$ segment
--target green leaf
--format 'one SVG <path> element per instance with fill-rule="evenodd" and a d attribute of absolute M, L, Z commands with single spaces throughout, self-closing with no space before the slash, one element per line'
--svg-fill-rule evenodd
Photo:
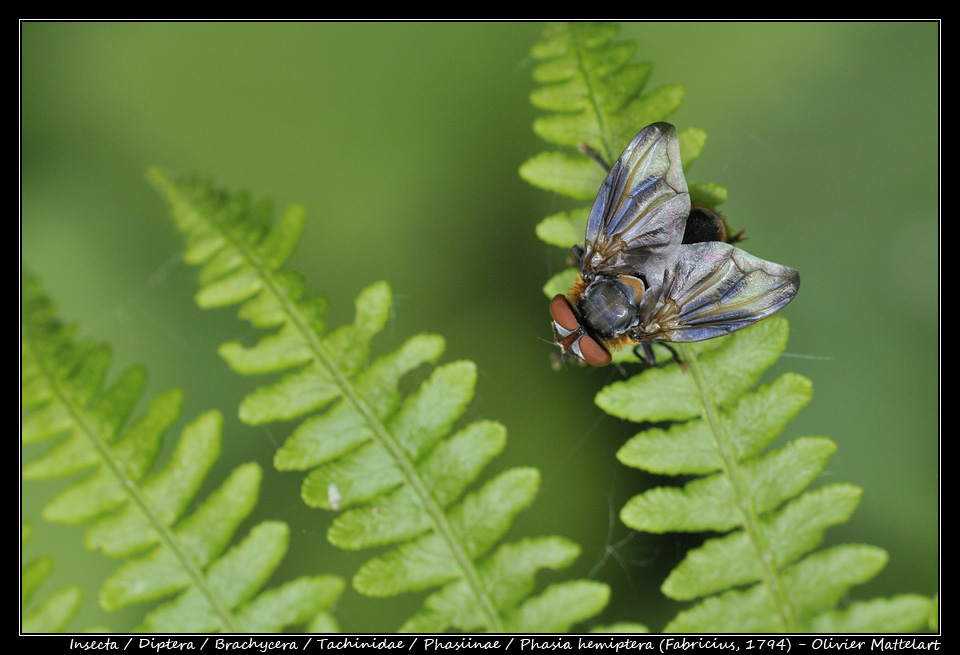
<path fill-rule="evenodd" d="M 178 525 L 175 535 L 182 549 L 181 553 L 173 553 L 164 548 L 159 548 L 143 559 L 129 561 L 108 578 L 101 592 L 100 603 L 110 610 L 163 597 L 190 584 L 190 576 L 177 560 L 177 555 L 182 555 L 204 568 L 222 551 L 241 522 L 253 508 L 258 494 L 261 471 L 255 463 L 237 468 L 227 479 L 197 510 Z"/>
<path fill-rule="evenodd" d="M 534 156 L 522 164 L 519 170 L 520 176 L 529 183 L 542 189 L 571 197 L 578 200 L 592 200 L 605 176 L 604 171 L 594 162 L 583 157 L 576 157 L 558 152 L 548 152 Z"/>
<path fill-rule="evenodd" d="M 784 319 L 775 316 L 728 336 L 713 340 L 712 350 L 703 356 L 706 382 L 718 403 L 722 405 L 740 396 L 756 383 L 763 371 L 774 363 L 785 347 L 788 334 L 788 325 Z M 702 412 L 700 389 L 691 375 L 677 365 L 651 370 L 642 375 L 608 385 L 596 395 L 596 404 L 609 414 L 636 422 L 674 420 L 685 420 L 699 416 Z"/>
<path fill-rule="evenodd" d="M 458 556 L 466 556 L 472 559 L 484 554 L 507 530 L 513 517 L 532 501 L 539 484 L 539 474 L 533 469 L 512 469 L 489 481 L 478 492 L 468 495 L 462 503 L 453 507 L 449 516 L 450 530 L 461 537 L 463 554 L 452 551 L 443 536 L 434 533 L 407 543 L 369 561 L 361 567 L 354 579 L 356 589 L 371 596 L 391 596 L 405 591 L 429 588 L 446 582 L 459 576 L 463 565 Z"/>
<path fill-rule="evenodd" d="M 818 608 L 835 604 L 853 585 L 862 583 L 873 577 L 887 561 L 885 552 L 872 546 L 840 546 L 811 556 L 783 572 L 784 593 L 793 599 L 794 611 L 801 619 L 814 614 Z M 769 587 L 756 585 L 745 591 L 731 591 L 712 597 L 688 610 L 680 613 L 666 628 L 666 632 L 717 631 L 723 629 L 734 632 L 779 632 L 789 629 L 778 613 L 768 611 L 772 604 Z"/>
<path fill-rule="evenodd" d="M 591 633 L 604 634 L 615 633 L 638 634 L 649 633 L 650 631 L 645 625 L 637 623 L 623 622 L 613 624 L 604 626 L 596 626 L 590 630 Z M 583 643 L 588 644 L 590 643 L 587 639 Z"/>
<path fill-rule="evenodd" d="M 936 605 L 928 598 L 911 594 L 906 594 L 887 599 L 877 599 L 854 603 L 845 608 L 823 613 L 810 620 L 805 627 L 809 632 L 830 633 L 881 633 L 915 632 L 924 628 Z"/>
<path fill-rule="evenodd" d="M 552 277 L 543 288 L 544 294 L 549 297 L 559 294 L 565 294 L 575 281 L 578 274 L 577 270 L 573 268 L 568 268 Z"/>
<path fill-rule="evenodd" d="M 496 606 L 504 610 L 511 610 L 533 591 L 535 583 L 534 575 L 541 569 L 562 569 L 570 565 L 579 554 L 580 550 L 576 544 L 558 537 L 535 538 L 501 546 L 490 558 L 485 559 L 479 570 L 483 587 L 492 590 Z M 472 631 L 484 625 L 484 618 L 481 610 L 474 601 L 469 587 L 462 579 L 447 585 L 442 589 L 428 597 L 421 612 L 413 617 L 401 628 L 402 632 L 439 631 L 452 627 L 462 631 Z"/>
<path fill-rule="evenodd" d="M 691 203 L 697 205 L 704 205 L 710 207 L 715 207 L 726 201 L 728 195 L 726 188 L 714 183 L 691 183 L 688 187 Z"/>
<path fill-rule="evenodd" d="M 781 433 L 788 423 L 809 401 L 812 395 L 812 383 L 806 378 L 788 372 L 773 383 L 741 397 L 737 403 L 720 411 L 720 420 L 727 424 L 735 457 L 740 460 L 757 454 Z M 666 430 L 656 428 L 644 431 L 626 443 L 616 455 L 625 465 L 663 474 L 702 474 L 723 469 L 723 461 L 715 446 L 714 438 L 707 423 L 698 420 L 674 424 Z"/>
<path fill-rule="evenodd" d="M 53 567 L 53 560 L 49 557 L 42 557 L 22 566 L 21 573 L 21 603 L 26 604 L 31 598 L 36 589 L 49 574 Z"/>
<path fill-rule="evenodd" d="M 582 208 L 549 216 L 538 224 L 536 230 L 538 237 L 546 243 L 568 249 L 582 242 L 587 218 L 589 212 L 587 208 Z"/>
<path fill-rule="evenodd" d="M 851 485 L 836 485 L 805 493 L 779 513 L 764 519 L 763 524 L 775 566 L 783 567 L 820 545 L 826 528 L 846 521 L 853 512 L 860 498 L 861 490 Z M 690 551 L 663 584 L 663 593 L 676 600 L 687 600 L 762 579 L 761 563 L 753 557 L 753 546 L 746 532 L 736 531 L 721 538 L 708 540 L 701 548 Z"/>
<path fill-rule="evenodd" d="M 97 430 L 102 436 L 104 446 L 113 440 L 118 427 L 128 416 L 146 381 L 143 368 L 134 367 L 124 372 L 112 387 L 103 391 L 93 403 L 86 406 L 81 421 L 91 429 Z M 69 435 L 40 456 L 24 466 L 23 473 L 26 479 L 38 480 L 53 479 L 70 475 L 95 466 L 99 463 L 99 454 L 82 429 L 72 425 Z M 79 404 L 84 404 L 94 390 L 98 390 L 103 381 L 110 357 L 109 349 L 105 348 L 96 348 L 83 362 L 72 378 L 81 388 L 73 390 L 72 398 Z"/>
<path fill-rule="evenodd" d="M 662 120 L 668 117 L 681 106 L 685 96 L 685 89 L 679 85 L 668 85 L 638 96 L 620 110 L 609 117 L 610 133 L 615 144 L 621 144 L 620 151 L 640 129 L 648 125 Z M 619 157 L 619 153 L 615 148 L 612 155 Z"/>
<path fill-rule="evenodd" d="M 336 601 L 343 589 L 343 581 L 333 577 L 300 578 L 250 599 L 267 580 L 272 572 L 280 563 L 286 551 L 289 531 L 285 523 L 265 522 L 253 528 L 248 536 L 210 567 L 207 574 L 209 583 L 219 598 L 235 613 L 243 632 L 278 632 L 292 624 L 301 624 L 309 620 L 318 612 Z M 185 626 L 188 632 L 206 632 L 218 630 L 219 619 L 196 589 L 190 589 L 175 600 L 153 611 L 147 616 L 142 629 L 149 632 L 171 632 L 176 626 Z"/>
<path fill-rule="evenodd" d="M 652 72 L 652 66 L 649 62 L 635 63 L 625 63 L 632 55 L 629 49 L 621 49 L 614 54 L 622 60 L 619 68 L 615 69 L 611 75 L 600 80 L 602 91 L 597 93 L 605 98 L 605 108 L 609 111 L 615 111 L 621 108 L 635 96 L 636 90 L 643 87 Z M 543 86 L 536 89 L 530 95 L 531 104 L 540 109 L 556 112 L 585 112 L 589 110 L 591 95 L 587 92 L 579 78 L 572 78 L 560 83 Z"/>
<path fill-rule="evenodd" d="M 686 128 L 678 133 L 678 137 L 680 146 L 680 153 L 684 171 L 685 173 L 689 167 L 701 154 L 705 146 L 707 138 L 706 132 L 698 128 Z"/>
<path fill-rule="evenodd" d="M 207 572 L 208 584 L 231 611 L 248 599 L 264 584 L 281 560 L 286 550 L 289 530 L 285 524 L 276 522 L 257 525 L 247 537 L 210 567 Z M 170 632 L 175 625 L 186 625 L 189 632 L 202 632 L 216 630 L 218 623 L 218 618 L 198 592 L 190 589 L 175 600 L 160 607 L 147 615 L 143 628 L 149 632 Z"/>
<path fill-rule="evenodd" d="M 23 614 L 21 621 L 21 632 L 26 633 L 53 633 L 63 631 L 79 609 L 82 596 L 80 588 L 76 586 L 70 586 L 56 592 L 35 607 Z"/>
<path fill-rule="evenodd" d="M 366 370 L 357 375 L 349 391 L 356 394 L 356 400 L 343 399 L 325 412 L 308 418 L 295 429 L 293 433 L 275 454 L 274 463 L 280 470 L 304 470 L 333 460 L 347 453 L 376 436 L 382 419 L 396 410 L 401 399 L 398 387 L 402 377 L 424 363 L 433 361 L 441 355 L 444 345 L 443 339 L 430 335 L 420 335 L 409 340 L 397 350 L 379 358 Z"/>
<path fill-rule="evenodd" d="M 218 412 L 208 412 L 184 428 L 181 438 L 167 463 L 143 483 L 142 492 L 147 502 L 159 509 L 152 515 L 147 515 L 137 505 L 127 505 L 124 509 L 98 521 L 88 529 L 85 540 L 88 547 L 102 550 L 111 556 L 120 557 L 144 549 L 157 541 L 159 535 L 150 528 L 152 521 L 157 520 L 168 526 L 181 516 L 187 505 L 195 496 L 206 476 L 220 455 L 222 419 Z"/>
<path fill-rule="evenodd" d="M 183 399 L 180 390 L 172 389 L 161 393 L 152 399 L 145 413 L 139 417 L 122 438 L 117 441 L 113 448 L 119 459 L 125 463 L 126 474 L 133 480 L 140 480 L 154 462 L 164 434 L 179 417 Z M 119 481 L 108 468 L 101 467 L 96 473 L 70 486 L 58 494 L 44 507 L 43 514 L 45 519 L 52 522 L 76 525 L 82 524 L 118 508 L 126 502 L 127 496 Z"/>
<path fill-rule="evenodd" d="M 740 472 L 743 493 L 739 493 L 729 476 L 721 474 L 694 480 L 686 485 L 682 490 L 671 487 L 657 487 L 630 500 L 621 512 L 621 519 L 632 528 L 649 532 L 728 530 L 741 525 L 744 519 L 737 506 L 741 502 L 750 503 L 754 510 L 762 513 L 775 508 L 785 499 L 791 497 L 807 486 L 821 471 L 837 446 L 827 438 L 808 438 L 797 439 L 781 451 L 745 463 Z"/>
<path fill-rule="evenodd" d="M 38 603 L 30 604 L 41 584 L 49 577 L 54 565 L 51 557 L 43 556 L 21 565 L 21 606 L 22 610 L 20 630 L 24 633 L 50 633 L 63 631 L 80 608 L 82 594 L 79 586 L 70 586 L 56 591 Z M 33 524 L 24 522 L 21 526 L 21 546 L 25 546 L 30 540 L 33 534 Z"/>
<path fill-rule="evenodd" d="M 539 596 L 528 600 L 508 617 L 507 628 L 510 632 L 527 633 L 554 633 L 567 631 L 575 624 L 596 615 L 605 607 L 609 600 L 609 588 L 604 584 L 583 580 L 552 585 Z"/>
<path fill-rule="evenodd" d="M 418 468 L 419 475 L 430 487 L 438 490 L 436 501 L 445 508 L 457 498 L 490 460 L 501 452 L 506 442 L 506 430 L 499 424 L 491 422 L 479 422 L 468 426 L 437 446 Z M 396 490 L 378 501 L 376 514 L 365 507 L 346 511 L 335 519 L 327 535 L 331 543 L 345 549 L 356 549 L 402 541 L 427 531 L 430 527 L 428 517 L 419 511 L 419 502 L 413 490 L 398 484 Z M 330 485 L 336 485 L 341 508 L 350 501 L 357 502 L 370 500 L 376 496 L 367 489 L 362 495 L 357 488 L 363 483 L 378 479 L 370 477 L 374 471 L 342 471 L 337 466 L 337 473 L 343 473 L 335 478 L 331 475 L 315 476 L 322 479 L 315 482 L 313 474 L 304 485 L 304 495 L 315 499 L 318 505 L 330 509 L 329 496 Z M 327 474 L 332 473 L 326 469 L 318 469 Z M 311 493 L 314 484 L 317 488 L 316 493 Z"/>
<path fill-rule="evenodd" d="M 474 365 L 470 362 L 460 362 L 437 368 L 416 394 L 407 399 L 391 419 L 388 427 L 397 443 L 409 457 L 417 461 L 433 449 L 448 432 L 472 397 L 476 374 Z M 303 497 L 308 504 L 321 507 L 327 505 L 329 484 L 339 484 L 340 506 L 344 507 L 370 500 L 402 484 L 404 472 L 387 448 L 374 440 L 375 435 L 371 434 L 369 442 L 345 455 L 328 466 L 314 471 L 304 483 Z"/>
<path fill-rule="evenodd" d="M 246 632 L 259 633 L 279 632 L 287 626 L 302 624 L 309 620 L 323 620 L 324 626 L 314 624 L 310 626 L 310 632 L 333 632 L 337 630 L 336 625 L 331 623 L 332 616 L 322 610 L 333 605 L 339 598 L 345 586 L 341 578 L 333 576 L 300 577 L 264 593 L 244 605 L 238 612 L 238 620 Z"/>

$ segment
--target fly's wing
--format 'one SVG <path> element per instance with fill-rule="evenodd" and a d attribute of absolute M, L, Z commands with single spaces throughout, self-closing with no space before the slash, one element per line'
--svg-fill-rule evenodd
<path fill-rule="evenodd" d="M 628 145 L 603 182 L 589 216 L 586 229 L 584 253 L 581 259 L 581 272 L 586 280 L 592 279 L 597 273 L 643 275 L 651 286 L 659 283 L 664 271 L 674 260 L 683 236 L 685 221 L 690 209 L 689 195 L 682 171 L 676 127 L 666 123 L 655 123 L 641 130 Z"/>
<path fill-rule="evenodd" d="M 724 335 L 752 324 L 776 312 L 790 302 L 798 291 L 800 280 L 796 270 L 755 257 L 723 242 L 707 242 L 680 246 L 676 262 L 665 272 L 661 287 L 649 289 L 641 299 L 638 341 L 694 342 Z"/>

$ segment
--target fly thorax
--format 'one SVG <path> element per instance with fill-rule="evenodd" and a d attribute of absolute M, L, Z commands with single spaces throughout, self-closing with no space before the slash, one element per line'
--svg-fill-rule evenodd
<path fill-rule="evenodd" d="M 635 299 L 635 290 L 629 285 L 615 278 L 599 277 L 589 284 L 579 301 L 578 306 L 583 322 L 591 333 L 604 340 L 613 339 L 623 334 L 637 322 L 637 303 Z"/>

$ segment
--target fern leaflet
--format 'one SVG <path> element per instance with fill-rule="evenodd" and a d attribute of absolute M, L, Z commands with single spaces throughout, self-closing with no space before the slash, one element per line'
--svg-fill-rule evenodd
<path fill-rule="evenodd" d="M 495 421 L 478 421 L 453 431 L 473 393 L 477 370 L 471 361 L 458 361 L 437 366 L 414 394 L 404 398 L 397 387 L 407 373 L 439 359 L 445 346 L 442 337 L 424 334 L 411 337 L 397 349 L 370 361 L 371 340 L 387 322 L 392 295 L 386 283 L 373 284 L 358 295 L 354 323 L 326 332 L 323 299 L 307 295 L 300 275 L 282 268 L 297 241 L 305 217 L 301 207 L 293 207 L 271 226 L 269 205 L 251 207 L 246 197 L 225 194 L 204 183 L 171 180 L 157 170 L 150 177 L 169 201 L 174 220 L 187 239 L 186 261 L 202 266 L 197 302 L 204 308 L 241 303 L 240 315 L 258 328 L 273 330 L 250 348 L 234 342 L 221 345 L 220 354 L 240 374 L 285 373 L 279 379 L 255 390 L 242 402 L 238 416 L 247 423 L 260 424 L 293 419 L 301 420 L 274 456 L 277 469 L 308 472 L 301 489 L 305 502 L 312 507 L 341 511 L 328 530 L 328 541 L 345 550 L 389 545 L 390 549 L 366 562 L 353 577 L 354 588 L 367 595 L 384 596 L 439 587 L 400 629 L 407 631 L 473 630 L 534 632 L 563 630 L 600 612 L 607 602 L 607 586 L 587 581 L 560 582 L 531 598 L 539 568 L 563 569 L 575 559 L 580 548 L 561 537 L 535 538 L 497 546 L 515 515 L 531 503 L 539 485 L 538 470 L 514 467 L 467 492 L 485 465 L 505 447 L 506 429 Z"/>
<path fill-rule="evenodd" d="M 859 502 L 860 490 L 852 485 L 836 484 L 806 492 L 837 446 L 825 437 L 803 437 L 774 452 L 763 452 L 810 398 L 812 385 L 808 379 L 788 372 L 769 385 L 750 391 L 786 345 L 787 322 L 776 316 L 725 338 L 678 347 L 685 365 L 652 369 L 599 391 L 595 401 L 608 414 L 639 423 L 673 422 L 668 428 L 648 428 L 626 443 L 617 455 L 624 464 L 666 475 L 700 475 L 681 488 L 658 487 L 632 498 L 621 511 L 621 519 L 631 528 L 651 532 L 724 532 L 689 553 L 664 582 L 662 592 L 677 600 L 703 599 L 670 622 L 665 630 L 682 632 L 869 631 L 904 631 L 922 628 L 934 610 L 929 599 L 914 594 L 853 604 L 844 610 L 835 608 L 851 587 L 873 578 L 885 564 L 887 556 L 881 549 L 863 545 L 838 546 L 811 554 L 821 543 L 826 528 L 846 521 Z M 552 25 L 532 52 L 542 61 L 533 74 L 545 86 L 532 93 L 532 103 L 556 113 L 537 119 L 533 129 L 547 140 L 568 147 L 584 141 L 609 162 L 639 128 L 666 117 L 682 100 L 682 88 L 669 86 L 645 95 L 641 91 L 650 69 L 648 64 L 632 64 L 633 46 L 615 41 L 616 25 Z M 593 198 L 604 172 L 584 157 L 549 152 L 524 163 L 520 174 L 534 185 L 578 199 Z M 588 207 L 545 219 L 536 230 L 547 243 L 568 248 L 581 241 Z M 700 129 L 680 132 L 683 168 L 701 153 L 706 137 Z M 727 192 L 716 184 L 690 185 L 691 201 L 713 206 L 724 200 Z M 565 292 L 575 274 L 572 268 L 549 281 L 544 290 L 548 296 Z M 620 359 L 636 360 L 628 353 Z"/>
<path fill-rule="evenodd" d="M 107 346 L 73 341 L 75 330 L 57 320 L 55 309 L 35 278 L 27 275 L 23 284 L 22 403 L 27 412 L 21 425 L 24 446 L 63 437 L 23 467 L 23 479 L 53 479 L 90 473 L 67 486 L 46 504 L 42 514 L 47 521 L 74 525 L 87 524 L 85 544 L 112 557 L 128 559 L 103 583 L 98 600 L 105 610 L 177 596 L 148 613 L 140 630 L 158 632 L 249 632 L 278 631 L 289 625 L 334 625 L 326 610 L 340 595 L 344 582 L 332 576 L 303 577 L 258 594 L 286 553 L 289 529 L 283 522 L 264 521 L 233 546 L 236 530 L 255 506 L 262 474 L 258 464 L 241 465 L 189 515 L 185 515 L 220 452 L 222 418 L 218 412 L 207 412 L 186 426 L 170 458 L 162 467 L 152 470 L 165 431 L 178 419 L 183 395 L 176 389 L 155 396 L 143 414 L 127 422 L 142 392 L 146 374 L 140 366 L 126 370 L 110 387 L 104 387 L 111 356 Z"/>
<path fill-rule="evenodd" d="M 45 633 L 60 632 L 64 630 L 79 608 L 82 600 L 82 593 L 79 586 L 73 585 L 58 590 L 40 602 L 30 605 L 32 599 L 40 586 L 53 569 L 53 560 L 48 556 L 42 556 L 23 565 L 21 569 L 21 607 L 28 608 L 22 613 L 21 630 L 26 633 Z M 31 539 L 33 532 L 33 525 L 25 522 L 21 527 L 21 548 Z"/>

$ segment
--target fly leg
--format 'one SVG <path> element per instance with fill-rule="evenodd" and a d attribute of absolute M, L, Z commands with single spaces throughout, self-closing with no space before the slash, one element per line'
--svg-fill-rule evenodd
<path fill-rule="evenodd" d="M 571 250 L 572 252 L 572 256 L 568 258 L 567 264 L 572 267 L 579 269 L 580 267 L 584 251 L 583 247 L 578 245 L 574 245 Z"/>
<path fill-rule="evenodd" d="M 606 172 L 610 172 L 611 166 L 602 157 L 585 142 L 580 142 L 578 145 L 578 151 L 582 154 L 586 155 L 592 158 L 603 167 Z"/>
<path fill-rule="evenodd" d="M 634 354 L 645 362 L 648 367 L 662 367 L 672 362 L 669 361 L 661 363 L 657 362 L 656 356 L 650 343 L 642 342 L 634 347 Z M 660 342 L 659 345 L 663 346 L 671 353 L 673 361 L 680 365 L 681 369 L 686 368 L 675 349 L 670 345 L 666 343 Z"/>
<path fill-rule="evenodd" d="M 601 155 L 594 150 L 585 142 L 578 143 L 578 150 L 580 153 L 588 156 L 595 160 L 605 171 L 609 173 L 611 166 L 603 159 Z M 567 262 L 572 266 L 576 268 L 580 268 L 582 257 L 584 253 L 584 249 L 578 245 L 574 245 L 572 249 L 573 261 Z"/>

